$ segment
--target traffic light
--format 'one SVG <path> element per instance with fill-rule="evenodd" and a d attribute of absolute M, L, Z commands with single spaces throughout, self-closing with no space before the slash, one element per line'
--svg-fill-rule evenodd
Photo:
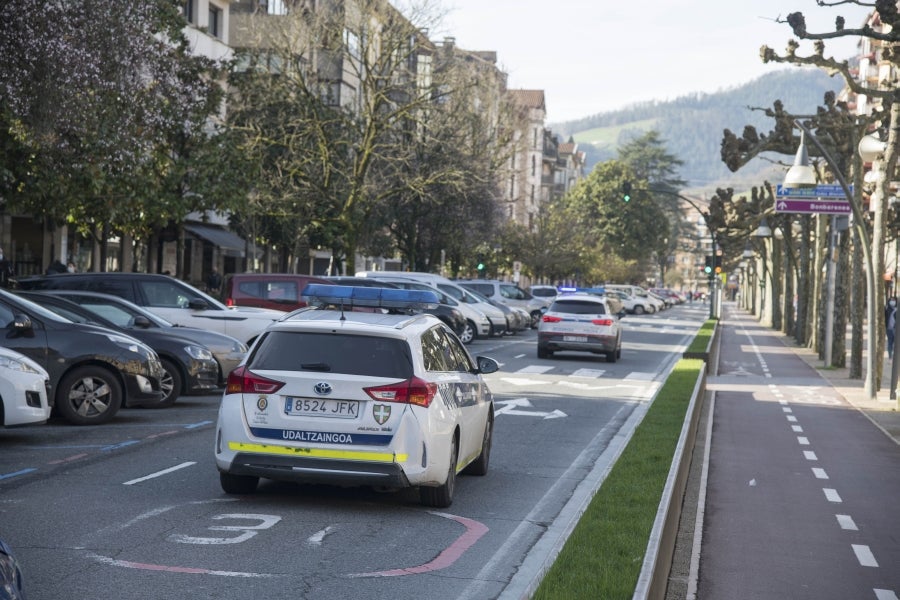
<path fill-rule="evenodd" d="M 713 268 L 714 262 L 712 256 L 705 256 L 705 262 L 704 271 L 708 276 L 713 272 Z"/>
<path fill-rule="evenodd" d="M 630 201 L 631 197 L 632 185 L 630 181 L 626 181 L 622 183 L 622 197 L 625 203 Z"/>
<path fill-rule="evenodd" d="M 714 270 L 716 274 L 720 274 L 722 271 L 721 261 L 722 257 L 717 255 L 714 260 Z"/>
<path fill-rule="evenodd" d="M 484 271 L 485 267 L 484 255 L 478 255 L 477 269 L 479 273 Z"/>

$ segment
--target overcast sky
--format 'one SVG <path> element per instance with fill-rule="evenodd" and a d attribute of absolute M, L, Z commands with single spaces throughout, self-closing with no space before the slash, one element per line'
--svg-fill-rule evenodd
<path fill-rule="evenodd" d="M 869 10 L 859 6 L 817 7 L 815 0 L 646 0 L 639 2 L 590 0 L 436 0 L 447 13 L 440 28 L 429 36 L 436 41 L 447 35 L 455 37 L 457 45 L 468 50 L 497 50 L 499 64 L 509 75 L 510 88 L 545 89 L 549 122 L 565 121 L 624 107 L 636 101 L 666 100 L 697 92 L 714 92 L 747 82 L 784 65 L 763 64 L 759 56 L 760 47 L 767 44 L 781 54 L 792 34 L 788 24 L 775 22 L 792 12 L 804 12 L 809 32 L 831 31 L 837 14 L 845 17 L 847 29 L 862 25 Z M 856 54 L 856 40 L 827 41 L 826 56 L 844 59 Z M 811 42 L 802 43 L 803 55 L 811 52 Z"/>

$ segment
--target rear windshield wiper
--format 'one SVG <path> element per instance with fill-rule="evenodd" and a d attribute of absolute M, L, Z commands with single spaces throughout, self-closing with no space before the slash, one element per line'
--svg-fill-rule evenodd
<path fill-rule="evenodd" d="M 330 372 L 332 367 L 328 364 L 319 362 L 320 363 L 303 363 L 300 365 L 302 369 L 307 370 Z"/>

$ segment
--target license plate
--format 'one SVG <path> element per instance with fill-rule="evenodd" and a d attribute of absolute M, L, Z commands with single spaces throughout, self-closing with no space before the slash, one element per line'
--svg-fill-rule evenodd
<path fill-rule="evenodd" d="M 587 336 L 573 336 L 567 335 L 566 337 L 565 335 L 563 341 L 568 342 L 587 342 L 588 340 Z"/>
<path fill-rule="evenodd" d="M 350 419 L 357 418 L 359 414 L 359 402 L 354 400 L 344 400 L 330 399 L 288 397 L 285 400 L 285 414 L 292 416 L 301 416 L 343 418 Z"/>

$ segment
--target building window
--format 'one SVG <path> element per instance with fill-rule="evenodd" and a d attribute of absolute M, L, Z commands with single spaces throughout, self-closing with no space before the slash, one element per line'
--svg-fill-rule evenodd
<path fill-rule="evenodd" d="M 533 146 L 534 148 L 538 148 L 538 130 L 536 127 L 533 131 Z"/>
<path fill-rule="evenodd" d="M 536 156 L 532 154 L 531 167 L 531 175 L 534 176 L 536 175 Z"/>
<path fill-rule="evenodd" d="M 348 54 L 351 57 L 358 60 L 360 57 L 360 38 L 356 33 L 348 29 L 345 29 L 344 36 L 345 47 Z"/>
<path fill-rule="evenodd" d="M 195 0 L 185 0 L 182 9 L 182 13 L 188 23 L 196 24 L 196 11 Z"/>
<path fill-rule="evenodd" d="M 221 39 L 222 17 L 222 9 L 211 4 L 209 7 L 209 14 L 208 33 L 212 36 Z"/>

